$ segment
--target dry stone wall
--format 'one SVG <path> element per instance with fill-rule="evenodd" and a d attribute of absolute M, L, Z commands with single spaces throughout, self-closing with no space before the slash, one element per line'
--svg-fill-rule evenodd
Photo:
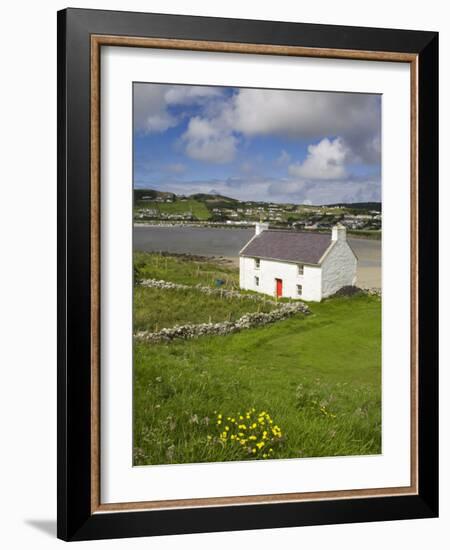
<path fill-rule="evenodd" d="M 228 321 L 213 323 L 192 324 L 178 325 L 155 332 L 145 331 L 139 331 L 134 335 L 137 339 L 151 343 L 164 342 L 169 342 L 175 339 L 190 339 L 208 335 L 224 335 L 255 327 L 262 326 L 291 317 L 299 313 L 306 314 L 310 312 L 309 307 L 301 301 L 291 302 L 278 302 L 258 295 L 244 294 L 238 291 L 212 288 L 199 285 L 192 286 L 174 283 L 167 281 L 151 279 L 147 279 L 140 282 L 141 286 L 164 289 L 176 289 L 181 290 L 194 289 L 207 294 L 215 294 L 225 297 L 258 301 L 263 301 L 267 304 L 273 304 L 276 309 L 267 313 L 257 312 L 245 314 L 236 321 Z"/>

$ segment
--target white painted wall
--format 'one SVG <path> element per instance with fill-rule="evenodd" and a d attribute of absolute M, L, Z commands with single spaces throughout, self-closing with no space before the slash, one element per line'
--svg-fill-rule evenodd
<path fill-rule="evenodd" d="M 357 260 L 349 245 L 345 239 L 338 239 L 325 257 L 322 263 L 322 297 L 326 297 L 332 295 L 344 286 L 353 285 L 356 283 L 356 278 Z"/>
<path fill-rule="evenodd" d="M 261 259 L 259 269 L 255 267 L 255 259 L 247 257 L 240 257 L 240 284 L 241 288 L 259 292 L 272 296 L 276 296 L 276 278 L 282 279 L 283 291 L 283 297 L 295 298 L 300 298 L 309 301 L 320 301 L 322 297 L 321 294 L 321 268 L 313 266 L 304 265 L 304 272 L 302 276 L 298 274 L 298 264 L 278 261 Z M 298 284 L 302 285 L 302 295 L 298 296 L 297 289 Z M 256 286 L 255 277 L 259 277 L 259 286 Z"/>

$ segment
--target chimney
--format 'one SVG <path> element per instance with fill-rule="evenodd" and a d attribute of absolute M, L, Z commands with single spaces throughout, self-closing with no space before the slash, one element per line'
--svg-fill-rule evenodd
<path fill-rule="evenodd" d="M 269 228 L 269 223 L 265 222 L 266 223 L 261 222 L 257 222 L 255 225 L 255 234 L 256 236 L 260 234 L 262 231 L 270 229 Z"/>
<path fill-rule="evenodd" d="M 332 241 L 336 241 L 340 240 L 342 241 L 346 241 L 346 227 L 339 223 L 333 227 L 332 230 Z"/>

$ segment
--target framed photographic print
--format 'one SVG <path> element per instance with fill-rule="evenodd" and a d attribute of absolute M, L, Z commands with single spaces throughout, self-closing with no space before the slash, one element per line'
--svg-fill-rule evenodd
<path fill-rule="evenodd" d="M 432 517 L 438 514 L 437 272 L 438 36 L 433 32 L 380 29 L 74 9 L 58 12 L 58 240 L 59 244 L 58 487 L 58 537 L 74 540 Z"/>

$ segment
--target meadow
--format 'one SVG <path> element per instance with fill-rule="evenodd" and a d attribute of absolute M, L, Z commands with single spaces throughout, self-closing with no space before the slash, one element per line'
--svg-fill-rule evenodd
<path fill-rule="evenodd" d="M 297 315 L 287 320 L 225 336 L 206 336 L 196 339 L 153 344 L 134 341 L 134 461 L 136 465 L 238 460 L 377 454 L 381 452 L 381 303 L 378 297 L 362 294 L 349 297 L 330 298 L 320 303 L 310 303 L 311 315 Z M 187 319 L 191 322 L 211 317 L 213 321 L 242 313 L 239 307 L 249 311 L 251 301 L 231 301 L 222 309 L 211 296 L 189 291 L 174 296 L 168 290 L 152 289 L 148 297 L 138 285 L 135 293 L 136 329 L 147 323 L 151 328 L 156 323 L 175 324 Z M 158 278 L 186 284 L 201 284 L 213 286 L 219 277 L 230 288 L 236 287 L 238 271 L 234 268 L 219 261 L 152 254 L 135 254 L 135 264 L 141 278 Z"/>
<path fill-rule="evenodd" d="M 158 253 L 134 252 L 134 264 L 136 277 L 143 279 L 149 278 L 165 280 L 180 284 L 193 285 L 202 284 L 202 285 L 214 287 L 217 280 L 223 281 L 222 288 L 229 289 L 239 289 L 239 274 L 237 269 L 225 261 L 211 259 L 204 257 L 173 255 Z"/>
<path fill-rule="evenodd" d="M 164 290 L 137 286 L 134 293 L 134 327 L 136 331 L 143 330 L 155 332 L 164 328 L 168 328 L 176 325 L 195 324 L 236 320 L 246 313 L 255 312 L 268 312 L 274 309 L 272 305 L 244 299 L 232 299 L 218 296 L 202 295 L 196 289 L 168 289 Z"/>

